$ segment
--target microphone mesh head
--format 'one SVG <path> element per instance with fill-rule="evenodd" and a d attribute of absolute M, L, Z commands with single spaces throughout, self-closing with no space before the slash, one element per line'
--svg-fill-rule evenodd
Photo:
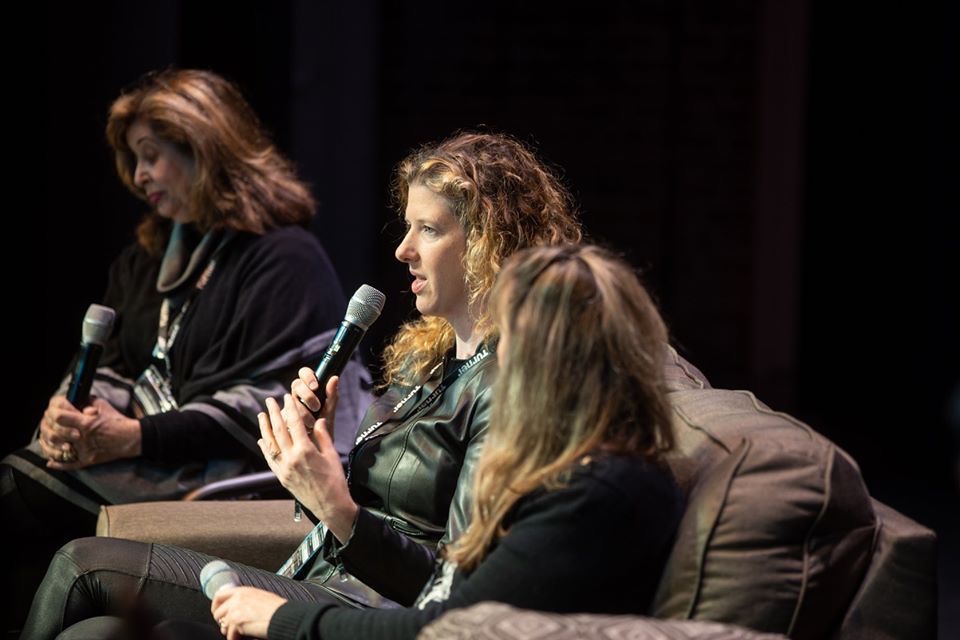
<path fill-rule="evenodd" d="M 214 560 L 207 563 L 202 569 L 200 575 L 200 582 L 202 590 L 209 599 L 213 599 L 213 597 L 219 589 L 224 586 L 235 586 L 239 585 L 239 578 L 235 571 L 225 562 L 221 560 Z"/>
<path fill-rule="evenodd" d="M 115 310 L 106 306 L 95 304 L 91 304 L 87 311 L 83 321 L 82 330 L 82 341 L 85 343 L 94 343 L 102 346 L 110 336 L 116 315 Z"/>
<path fill-rule="evenodd" d="M 366 330 L 380 316 L 385 300 L 385 295 L 374 287 L 364 284 L 359 287 L 349 302 L 345 316 L 345 320 Z"/>

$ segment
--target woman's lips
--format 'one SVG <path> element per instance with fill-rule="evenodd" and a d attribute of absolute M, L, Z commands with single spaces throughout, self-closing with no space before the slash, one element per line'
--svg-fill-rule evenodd
<path fill-rule="evenodd" d="M 411 290 L 415 295 L 420 293 L 426 284 L 426 280 L 420 277 L 415 277 L 415 278 L 411 285 Z"/>

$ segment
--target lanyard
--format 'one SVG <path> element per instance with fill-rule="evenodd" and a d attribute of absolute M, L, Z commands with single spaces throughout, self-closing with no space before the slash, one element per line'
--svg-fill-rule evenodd
<path fill-rule="evenodd" d="M 194 287 L 178 311 L 172 323 L 169 321 L 171 303 L 169 297 L 165 297 L 162 302 L 160 311 L 157 340 L 152 353 L 153 357 L 164 363 L 169 376 L 170 366 L 167 357 L 180 331 L 183 320 L 192 302 L 208 282 L 214 271 L 217 259 L 213 257 L 197 280 Z"/>
<path fill-rule="evenodd" d="M 439 386 L 410 411 L 410 418 L 416 417 L 434 404 L 453 383 L 468 371 L 485 360 L 492 352 L 485 346 L 482 350 L 463 363 L 456 369 L 445 376 Z M 356 437 L 355 447 L 363 442 L 381 427 L 387 421 L 393 419 L 402 407 L 423 387 L 423 382 L 414 388 L 395 405 L 388 416 L 367 428 Z M 437 364 L 428 372 L 427 381 L 442 364 L 442 362 Z"/>

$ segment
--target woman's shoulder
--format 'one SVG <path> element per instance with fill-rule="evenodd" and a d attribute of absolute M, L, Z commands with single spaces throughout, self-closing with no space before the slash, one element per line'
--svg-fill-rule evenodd
<path fill-rule="evenodd" d="M 123 247 L 111 262 L 110 270 L 118 274 L 133 274 L 158 268 L 161 262 L 161 256 L 151 254 L 141 245 L 137 241 L 133 241 Z"/>
<path fill-rule="evenodd" d="M 682 495 L 669 469 L 638 456 L 602 453 L 582 457 L 570 471 L 566 480 L 558 489 L 540 491 L 530 497 L 535 501 L 558 502 L 568 504 L 592 505 L 600 511 L 660 511 L 664 509 L 672 509 L 683 504 Z"/>
<path fill-rule="evenodd" d="M 454 383 L 448 393 L 463 410 L 471 440 L 485 432 L 490 416 L 493 392 L 498 370 L 496 352 L 492 349 L 485 351 L 481 348 L 473 357 L 458 362 L 457 366 L 463 368 L 463 372 Z"/>
<path fill-rule="evenodd" d="M 479 360 L 475 365 L 476 369 L 473 378 L 475 386 L 482 391 L 488 397 L 496 379 L 498 371 L 497 357 L 495 347 L 481 349 L 473 358 Z M 471 359 L 467 359 L 464 364 L 469 364 Z"/>
<path fill-rule="evenodd" d="M 295 254 L 300 253 L 307 255 L 325 254 L 323 247 L 316 236 L 310 231 L 303 227 L 296 225 L 292 225 L 270 229 L 262 234 L 239 232 L 235 240 L 236 244 L 241 245 L 260 252 L 275 252 L 287 254 Z"/>
<path fill-rule="evenodd" d="M 318 239 L 311 231 L 299 226 L 288 226 L 272 229 L 261 235 L 243 232 L 237 233 L 230 243 L 232 247 L 229 251 L 240 265 L 245 263 L 258 270 L 280 269 L 284 271 L 292 269 L 306 269 L 313 279 L 318 279 L 324 274 L 333 275 L 335 272 L 327 254 Z"/>
<path fill-rule="evenodd" d="M 573 476 L 591 485 L 604 486 L 620 492 L 629 491 L 635 488 L 641 488 L 645 491 L 652 487 L 661 487 L 672 493 L 677 486 L 674 477 L 667 466 L 636 455 L 605 453 L 599 453 L 582 457 L 575 470 Z"/>

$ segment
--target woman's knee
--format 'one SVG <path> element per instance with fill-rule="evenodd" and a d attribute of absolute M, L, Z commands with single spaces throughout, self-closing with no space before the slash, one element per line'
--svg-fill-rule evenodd
<path fill-rule="evenodd" d="M 107 570 L 123 573 L 141 573 L 148 563 L 150 544 L 105 537 L 85 537 L 75 539 L 62 546 L 53 557 L 50 570 L 60 574 L 69 573 L 81 574 Z"/>

